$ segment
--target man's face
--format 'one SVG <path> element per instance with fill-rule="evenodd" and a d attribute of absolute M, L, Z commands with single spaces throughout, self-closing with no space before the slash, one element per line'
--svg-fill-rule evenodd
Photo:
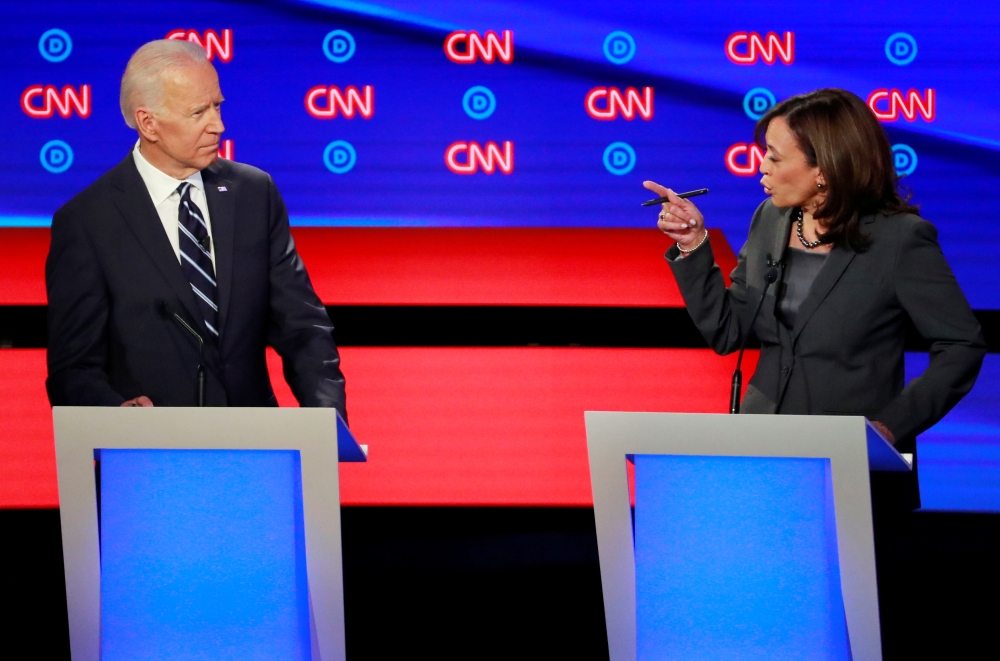
<path fill-rule="evenodd" d="M 166 72 L 163 87 L 162 108 L 156 112 L 147 137 L 178 169 L 199 171 L 212 164 L 218 157 L 220 137 L 225 128 L 221 118 L 221 104 L 223 100 L 216 71 L 212 65 L 207 63 L 171 69 Z"/>

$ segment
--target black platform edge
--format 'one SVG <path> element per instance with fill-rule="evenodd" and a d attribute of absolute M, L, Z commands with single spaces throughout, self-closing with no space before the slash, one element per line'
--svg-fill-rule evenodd
<path fill-rule="evenodd" d="M 704 348 L 708 346 L 683 308 L 482 306 L 328 306 L 338 344 L 344 346 L 539 346 L 630 348 Z M 0 348 L 43 348 L 47 345 L 46 306 L 0 306 Z M 981 310 L 976 313 L 991 353 L 1000 353 L 1000 310 Z M 930 347 L 910 324 L 907 329 L 907 351 L 925 351 Z"/>
<path fill-rule="evenodd" d="M 436 659 L 608 659 L 593 510 L 589 508 L 517 507 L 358 507 L 342 507 L 342 520 L 348 657 L 354 660 L 432 657 Z M 1000 514 L 917 512 L 877 528 L 879 591 L 885 660 L 925 658 L 982 658 L 981 650 L 994 649 L 995 596 L 1000 585 Z M 4 650 L 23 649 L 27 653 L 10 658 L 69 659 L 65 592 L 58 509 L 0 510 L 0 583 L 3 587 Z"/>

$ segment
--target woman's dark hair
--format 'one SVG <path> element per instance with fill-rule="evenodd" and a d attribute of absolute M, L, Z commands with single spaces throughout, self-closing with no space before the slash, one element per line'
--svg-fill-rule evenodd
<path fill-rule="evenodd" d="M 827 88 L 791 97 L 776 105 L 757 122 L 754 139 L 762 148 L 766 148 L 765 134 L 770 121 L 783 116 L 811 167 L 818 167 L 825 178 L 827 189 L 826 201 L 813 214 L 825 227 L 821 239 L 823 243 L 845 244 L 857 251 L 864 251 L 869 245 L 869 237 L 860 231 L 860 217 L 878 212 L 887 215 L 917 212 L 919 207 L 909 204 L 909 198 L 902 198 L 898 190 L 899 182 L 888 137 L 864 101 L 847 90 Z"/>

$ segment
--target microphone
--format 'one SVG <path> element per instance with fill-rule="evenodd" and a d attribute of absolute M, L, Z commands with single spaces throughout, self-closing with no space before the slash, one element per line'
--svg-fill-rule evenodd
<path fill-rule="evenodd" d="M 768 269 L 764 275 L 765 284 L 747 332 L 740 346 L 736 368 L 732 378 L 730 404 L 730 414 L 740 414 L 742 380 L 741 364 L 747 342 L 760 312 L 768 290 L 771 285 L 777 281 L 779 273 L 780 262 L 774 262 L 769 252 L 767 258 Z"/>
<path fill-rule="evenodd" d="M 157 305 L 162 315 L 173 320 L 194 337 L 198 343 L 199 351 L 199 364 L 197 370 L 197 399 L 199 407 L 205 407 L 206 370 L 204 364 L 203 347 L 204 349 L 204 338 L 174 310 L 166 301 L 160 300 Z"/>

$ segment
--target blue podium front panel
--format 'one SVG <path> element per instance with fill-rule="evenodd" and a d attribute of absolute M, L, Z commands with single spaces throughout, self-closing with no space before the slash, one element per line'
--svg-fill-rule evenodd
<path fill-rule="evenodd" d="M 101 652 L 103 661 L 132 660 L 306 660 L 311 658 L 308 590 L 303 521 L 300 455 L 298 451 L 222 450 L 106 450 L 100 450 L 101 608 Z"/>
<path fill-rule="evenodd" d="M 635 546 L 637 657 L 639 661 L 787 659 L 847 660 L 850 656 L 841 589 L 830 463 L 828 459 L 754 457 L 710 457 L 663 455 L 635 455 Z"/>

